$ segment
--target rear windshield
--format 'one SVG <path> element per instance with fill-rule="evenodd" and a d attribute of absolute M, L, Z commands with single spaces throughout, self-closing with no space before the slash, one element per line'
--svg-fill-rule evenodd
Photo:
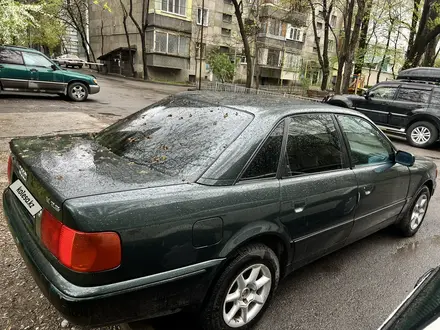
<path fill-rule="evenodd" d="M 138 164 L 144 165 L 163 173 L 174 176 L 178 176 L 185 180 L 196 180 L 230 143 L 234 141 L 253 119 L 251 114 L 233 109 L 215 106 L 197 102 L 193 100 L 169 98 L 163 101 L 138 112 L 109 127 L 97 134 L 96 139 L 99 144 L 109 149 L 116 154 Z"/>

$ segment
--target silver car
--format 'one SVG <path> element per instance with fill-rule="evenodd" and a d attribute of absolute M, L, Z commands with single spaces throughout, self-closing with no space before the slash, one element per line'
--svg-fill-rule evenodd
<path fill-rule="evenodd" d="M 56 58 L 55 61 L 56 61 L 61 65 L 65 65 L 66 68 L 70 66 L 70 67 L 74 68 L 75 67 L 82 68 L 84 64 L 84 60 L 83 60 L 76 55 L 69 54 L 65 54 Z"/>

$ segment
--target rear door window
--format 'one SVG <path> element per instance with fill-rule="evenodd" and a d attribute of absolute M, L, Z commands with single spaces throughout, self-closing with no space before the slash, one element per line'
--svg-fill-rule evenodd
<path fill-rule="evenodd" d="M 128 117 L 97 134 L 96 141 L 116 154 L 138 164 L 146 166 L 155 171 L 189 180 L 197 179 L 242 132 L 253 119 L 253 115 L 247 112 L 212 105 L 193 100 L 181 98 L 168 98 Z"/>
<path fill-rule="evenodd" d="M 369 97 L 376 99 L 382 99 L 393 100 L 397 90 L 397 86 L 393 87 L 394 86 L 380 86 L 370 91 Z"/>
<path fill-rule="evenodd" d="M 7 64 L 12 64 L 23 65 L 23 59 L 21 53 L 18 51 L 13 50 L 5 48 L 0 48 L 0 63 Z"/>
<path fill-rule="evenodd" d="M 314 173 L 335 170 L 343 168 L 343 150 L 339 132 L 337 130 L 331 114 L 307 114 L 305 115 L 299 115 L 292 117 L 288 128 L 287 153 L 288 175 L 292 176 L 307 173 Z"/>
<path fill-rule="evenodd" d="M 431 92 L 431 90 L 415 89 L 413 88 L 401 87 L 398 92 L 396 100 L 399 101 L 403 101 L 417 103 L 422 103 L 420 104 L 428 103 Z"/>
<path fill-rule="evenodd" d="M 280 157 L 283 138 L 284 126 L 284 121 L 279 124 L 269 136 L 254 158 L 249 166 L 246 170 L 241 179 L 243 179 L 275 178 L 277 173 L 279 159 Z"/>
<path fill-rule="evenodd" d="M 440 107 L 440 89 L 434 89 L 433 93 L 432 94 L 431 100 L 431 104 L 435 106 Z"/>

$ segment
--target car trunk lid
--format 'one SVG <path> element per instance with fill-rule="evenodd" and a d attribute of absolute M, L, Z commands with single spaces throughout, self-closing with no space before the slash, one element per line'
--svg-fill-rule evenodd
<path fill-rule="evenodd" d="M 120 157 L 95 142 L 91 134 L 86 135 L 62 135 L 58 136 L 20 139 L 11 141 L 11 149 L 14 156 L 14 170 L 13 181 L 20 179 L 29 191 L 44 208 L 48 208 L 57 218 L 61 219 L 60 211 L 63 202 L 67 199 L 137 189 L 177 184 L 183 181 L 158 172 L 144 166 L 138 165 L 125 158 Z"/>

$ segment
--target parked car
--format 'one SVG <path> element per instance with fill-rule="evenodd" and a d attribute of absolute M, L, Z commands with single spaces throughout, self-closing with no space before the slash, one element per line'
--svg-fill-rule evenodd
<path fill-rule="evenodd" d="M 59 63 L 59 65 L 65 65 L 66 68 L 70 67 L 75 68 L 75 67 L 82 68 L 84 63 L 85 62 L 76 55 L 70 54 L 65 54 L 56 58 L 55 61 Z"/>
<path fill-rule="evenodd" d="M 73 101 L 85 101 L 89 94 L 94 94 L 99 92 L 100 88 L 95 77 L 90 75 L 62 69 L 56 64 L 42 53 L 30 48 L 11 46 L 0 46 L 0 91 L 27 92 L 36 92 L 53 94 L 66 95 Z"/>
<path fill-rule="evenodd" d="M 397 308 L 391 314 L 380 327 L 379 330 L 434 330 L 440 328 L 440 266 L 429 270 L 419 278 L 414 288 Z"/>
<path fill-rule="evenodd" d="M 96 326 L 154 317 L 187 309 L 200 310 L 200 319 L 204 329 L 248 329 L 261 317 L 273 295 L 281 278 L 303 265 L 390 225 L 395 225 L 405 237 L 414 235 L 422 223 L 436 185 L 437 170 L 433 162 L 396 149 L 384 134 L 368 119 L 356 111 L 325 105 L 265 96 L 207 92 L 186 92 L 163 100 L 132 115 L 95 134 L 66 135 L 15 139 L 11 141 L 8 174 L 10 185 L 3 193 L 3 207 L 13 237 L 37 284 L 53 305 L 72 323 Z"/>
<path fill-rule="evenodd" d="M 352 109 L 356 110 L 366 115 L 383 129 L 392 133 L 406 136 L 407 141 L 413 146 L 422 148 L 426 148 L 432 145 L 439 139 L 440 119 L 440 86 L 417 80 L 396 80 L 379 83 L 367 91 L 364 96 L 352 95 L 335 95 L 327 97 L 324 101 L 330 104 Z M 403 78 L 409 75 L 402 75 Z M 428 79 L 425 75 L 424 79 Z"/>

